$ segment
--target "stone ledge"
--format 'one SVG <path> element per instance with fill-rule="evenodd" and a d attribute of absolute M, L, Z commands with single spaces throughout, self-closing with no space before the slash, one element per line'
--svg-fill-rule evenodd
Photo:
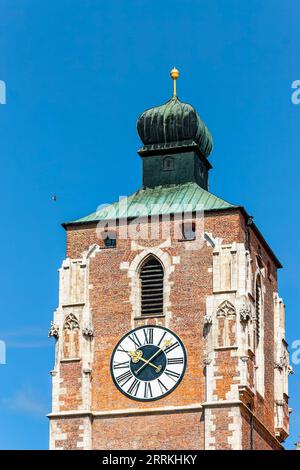
<path fill-rule="evenodd" d="M 202 411 L 202 404 L 197 404 L 178 406 L 174 406 L 160 407 L 149 409 L 142 409 L 138 408 L 126 409 L 98 411 L 81 411 L 79 410 L 51 413 L 46 416 L 50 419 L 57 418 L 79 417 L 83 417 L 87 416 L 95 418 L 108 417 L 116 417 L 122 415 L 160 414 L 166 414 L 175 413 L 179 411 L 184 412 Z"/>
<path fill-rule="evenodd" d="M 74 357 L 76 358 L 68 358 L 60 359 L 60 361 L 58 362 L 63 363 L 76 362 L 80 362 L 81 360 L 81 358 Z"/>
<path fill-rule="evenodd" d="M 202 407 L 204 408 L 215 407 L 234 406 L 238 406 L 243 405 L 243 402 L 240 400 L 218 400 L 214 401 L 206 402 L 202 403 Z"/>
<path fill-rule="evenodd" d="M 165 314 L 159 315 L 149 315 L 137 316 L 132 319 L 134 320 L 140 320 L 152 318 L 165 318 L 166 316 Z"/>

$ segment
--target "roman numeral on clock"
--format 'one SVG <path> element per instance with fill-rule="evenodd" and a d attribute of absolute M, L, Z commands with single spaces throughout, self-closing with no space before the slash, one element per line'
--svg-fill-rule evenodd
<path fill-rule="evenodd" d="M 183 364 L 183 357 L 178 357 L 180 358 L 168 358 L 167 361 L 168 365 L 179 364 Z"/>
<path fill-rule="evenodd" d="M 164 349 L 164 352 L 167 354 L 176 348 L 179 347 L 179 343 L 178 342 L 171 344 L 171 345 Z"/>
<path fill-rule="evenodd" d="M 130 399 L 150 402 L 163 397 L 175 389 L 180 382 L 185 372 L 186 360 L 186 354 L 184 345 L 181 340 L 176 334 L 164 327 L 151 324 L 146 324 L 142 326 L 130 331 L 123 336 L 113 351 L 110 362 L 110 366 L 112 378 L 117 388 Z"/>
<path fill-rule="evenodd" d="M 138 392 L 140 385 L 141 382 L 137 379 L 136 378 L 129 388 L 128 391 L 129 394 L 136 396 Z"/>
<path fill-rule="evenodd" d="M 125 368 L 123 369 L 129 368 L 129 361 L 124 361 L 126 362 L 114 362 L 113 367 L 115 369 L 121 369 Z"/>
<path fill-rule="evenodd" d="M 116 378 L 117 381 L 120 386 L 124 386 L 133 376 L 132 372 L 130 371 L 128 371 L 124 373 L 117 377 Z"/>
<path fill-rule="evenodd" d="M 135 332 L 128 336 L 128 337 L 134 344 L 137 347 L 135 348 L 139 348 L 142 345 L 138 337 Z"/>
<path fill-rule="evenodd" d="M 160 346 L 162 342 L 162 341 L 166 335 L 166 332 L 164 332 L 158 344 L 158 346 Z"/>
<path fill-rule="evenodd" d="M 168 389 L 163 383 L 160 379 L 157 379 L 157 381 L 158 383 L 162 394 L 166 393 L 168 390 Z"/>
<path fill-rule="evenodd" d="M 145 339 L 144 345 L 147 344 L 153 344 L 153 328 L 146 328 L 148 329 L 144 329 L 143 331 Z"/>
<path fill-rule="evenodd" d="M 180 376 L 180 374 L 176 372 L 172 371 L 168 369 L 166 369 L 165 372 L 165 374 L 171 378 L 174 382 L 176 382 Z"/>
<path fill-rule="evenodd" d="M 153 397 L 152 392 L 151 383 L 149 382 L 145 382 L 144 387 L 144 398 L 147 398 L 151 397 L 151 398 Z"/>

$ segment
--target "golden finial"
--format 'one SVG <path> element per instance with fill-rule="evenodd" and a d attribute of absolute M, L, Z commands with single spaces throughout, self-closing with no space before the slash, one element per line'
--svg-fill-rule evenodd
<path fill-rule="evenodd" d="M 178 70 L 174 67 L 173 68 L 170 73 L 171 77 L 173 80 L 173 97 L 177 97 L 176 82 L 179 76 L 180 75 Z"/>

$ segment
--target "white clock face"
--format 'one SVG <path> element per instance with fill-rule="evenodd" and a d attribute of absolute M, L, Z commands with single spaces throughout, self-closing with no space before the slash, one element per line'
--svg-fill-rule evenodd
<path fill-rule="evenodd" d="M 180 338 L 174 333 L 167 328 L 147 325 L 128 332 L 117 344 L 112 354 L 111 361 L 111 372 L 113 380 L 118 389 L 128 397 L 136 400 L 147 401 L 156 400 L 168 394 L 175 389 L 182 379 L 186 368 L 186 353 L 185 348 Z"/>

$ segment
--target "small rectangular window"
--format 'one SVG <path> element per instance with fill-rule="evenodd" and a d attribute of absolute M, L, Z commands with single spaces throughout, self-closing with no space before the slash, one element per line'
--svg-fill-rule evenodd
<path fill-rule="evenodd" d="M 116 246 L 116 238 L 112 238 L 108 237 L 104 240 L 104 244 L 106 248 L 115 248 Z"/>
<path fill-rule="evenodd" d="M 191 222 L 187 222 L 183 224 L 182 225 L 182 234 L 183 240 L 186 240 L 191 241 L 196 239 L 196 230 L 195 223 Z"/>

